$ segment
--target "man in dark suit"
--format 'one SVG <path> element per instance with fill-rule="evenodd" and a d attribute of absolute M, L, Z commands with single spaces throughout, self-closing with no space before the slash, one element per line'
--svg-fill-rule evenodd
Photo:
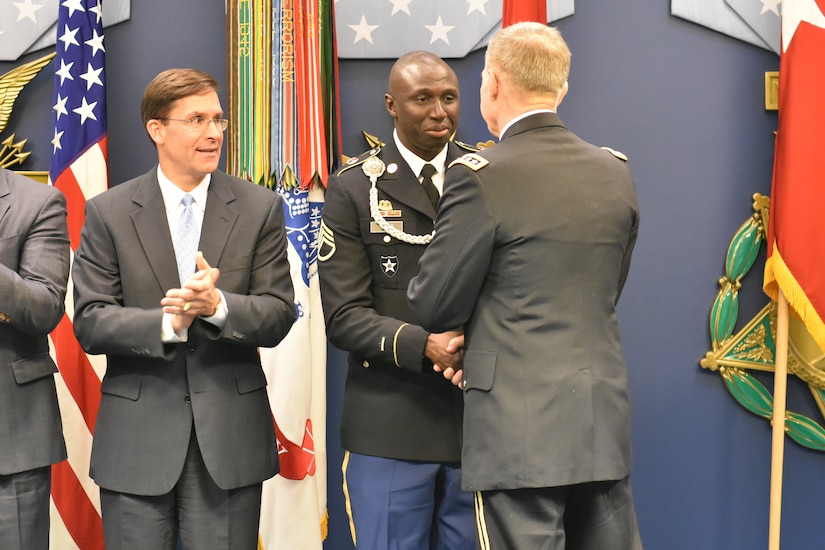
<path fill-rule="evenodd" d="M 464 326 L 466 347 L 462 374 L 445 369 L 444 375 L 461 382 L 465 399 L 462 486 L 475 494 L 481 548 L 625 550 L 641 548 L 629 479 L 631 467 L 630 403 L 626 371 L 615 308 L 627 275 L 640 221 L 634 184 L 624 156 L 585 143 L 566 128 L 555 111 L 567 91 L 570 52 L 558 31 L 537 23 L 519 23 L 498 32 L 488 44 L 481 86 L 481 113 L 500 143 L 480 153 L 467 155 L 449 167 L 432 242 L 422 257 L 420 274 L 410 282 L 408 296 L 415 316 L 424 328 L 435 331 Z"/>
<path fill-rule="evenodd" d="M 226 124 L 213 77 L 192 69 L 172 69 L 159 74 L 145 89 L 141 108 L 146 130 L 157 148 L 159 165 L 142 176 L 118 185 L 87 202 L 86 218 L 73 269 L 76 334 L 85 351 L 108 356 L 91 457 L 91 476 L 101 488 L 101 505 L 107 549 L 174 549 L 179 533 L 185 549 L 256 549 L 262 482 L 279 472 L 275 434 L 257 347 L 276 345 L 291 329 L 295 316 L 281 198 L 274 192 L 217 171 Z"/>
<path fill-rule="evenodd" d="M 61 191 L 0 168 L 0 365 L 4 365 L 0 372 L 0 548 L 12 550 L 47 550 L 49 545 L 49 524 L 50 466 L 65 459 L 66 453 L 54 379 L 57 368 L 49 353 L 48 335 L 63 317 L 70 256 L 65 199 Z"/>
<path fill-rule="evenodd" d="M 451 340 L 462 337 L 460 332 L 431 333 L 414 324 L 405 296 L 408 281 L 417 271 L 417 263 L 431 237 L 441 183 L 448 162 L 466 152 L 450 140 L 459 119 L 459 89 L 455 73 L 443 60 L 427 52 L 414 52 L 401 57 L 391 69 L 385 105 L 396 126 L 391 141 L 349 161 L 344 169 L 330 179 L 325 202 L 319 252 L 321 293 L 329 340 L 337 347 L 349 352 L 341 427 L 342 446 L 345 450 L 344 479 L 354 545 L 360 549 L 473 549 L 475 544 L 471 495 L 460 490 L 461 393 L 433 370 L 434 366 L 457 368 L 462 354 L 445 351 Z M 434 167 L 429 178 L 420 175 L 426 164 Z"/>

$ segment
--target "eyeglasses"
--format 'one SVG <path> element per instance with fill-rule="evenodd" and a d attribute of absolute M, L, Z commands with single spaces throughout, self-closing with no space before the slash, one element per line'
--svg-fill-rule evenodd
<path fill-rule="evenodd" d="M 198 116 L 196 116 L 188 119 L 162 118 L 158 120 L 167 120 L 180 122 L 193 129 L 203 131 L 208 127 L 208 123 L 213 123 L 217 129 L 223 132 L 227 129 L 229 120 L 217 118 L 213 119 L 208 119 Z"/>

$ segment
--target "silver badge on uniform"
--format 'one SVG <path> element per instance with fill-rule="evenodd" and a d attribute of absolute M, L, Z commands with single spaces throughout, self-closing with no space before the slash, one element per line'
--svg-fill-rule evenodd
<path fill-rule="evenodd" d="M 397 274 L 398 266 L 398 257 L 395 255 L 391 256 L 381 256 L 381 267 L 384 274 L 388 277 L 392 278 Z"/>
<path fill-rule="evenodd" d="M 385 171 L 385 166 L 383 162 L 380 158 L 374 156 L 367 159 L 362 165 L 362 170 L 369 179 L 374 182 L 379 177 L 383 175 Z"/>

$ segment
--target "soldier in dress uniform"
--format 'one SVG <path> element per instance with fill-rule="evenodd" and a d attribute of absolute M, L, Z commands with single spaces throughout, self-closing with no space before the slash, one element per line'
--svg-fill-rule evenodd
<path fill-rule="evenodd" d="M 570 51 L 557 29 L 524 21 L 497 32 L 488 44 L 480 91 L 481 114 L 499 143 L 483 152 L 467 154 L 450 166 L 436 224 L 436 234 L 407 293 L 418 322 L 430 330 L 465 326 L 466 345 L 461 383 L 465 398 L 465 434 L 462 458 L 462 487 L 474 492 L 480 548 L 498 550 L 642 550 L 631 487 L 631 422 L 629 389 L 616 309 L 628 272 L 639 229 L 639 205 L 626 155 L 589 144 L 567 128 L 556 111 L 568 89 Z"/>
<path fill-rule="evenodd" d="M 459 488 L 463 406 L 461 392 L 435 370 L 460 369 L 462 332 L 430 333 L 415 324 L 406 300 L 407 283 L 418 272 L 418 261 L 432 236 L 438 198 L 447 164 L 468 151 L 449 139 L 454 135 L 459 116 L 459 88 L 455 72 L 440 58 L 428 52 L 412 52 L 401 57 L 391 69 L 385 105 L 396 126 L 388 142 L 350 160 L 328 183 L 319 248 L 321 292 L 328 336 L 333 345 L 350 353 L 341 422 L 341 443 L 346 452 L 344 462 L 344 486 L 353 540 L 357 549 L 475 549 L 472 496 Z"/>

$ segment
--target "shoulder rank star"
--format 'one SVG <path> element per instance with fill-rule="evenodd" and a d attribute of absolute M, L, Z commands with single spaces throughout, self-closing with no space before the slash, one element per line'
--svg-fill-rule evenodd
<path fill-rule="evenodd" d="M 452 161 L 449 167 L 451 167 L 457 164 L 461 164 L 466 166 L 472 170 L 477 171 L 489 164 L 489 161 L 480 155 L 473 153 L 469 153 Z"/>

